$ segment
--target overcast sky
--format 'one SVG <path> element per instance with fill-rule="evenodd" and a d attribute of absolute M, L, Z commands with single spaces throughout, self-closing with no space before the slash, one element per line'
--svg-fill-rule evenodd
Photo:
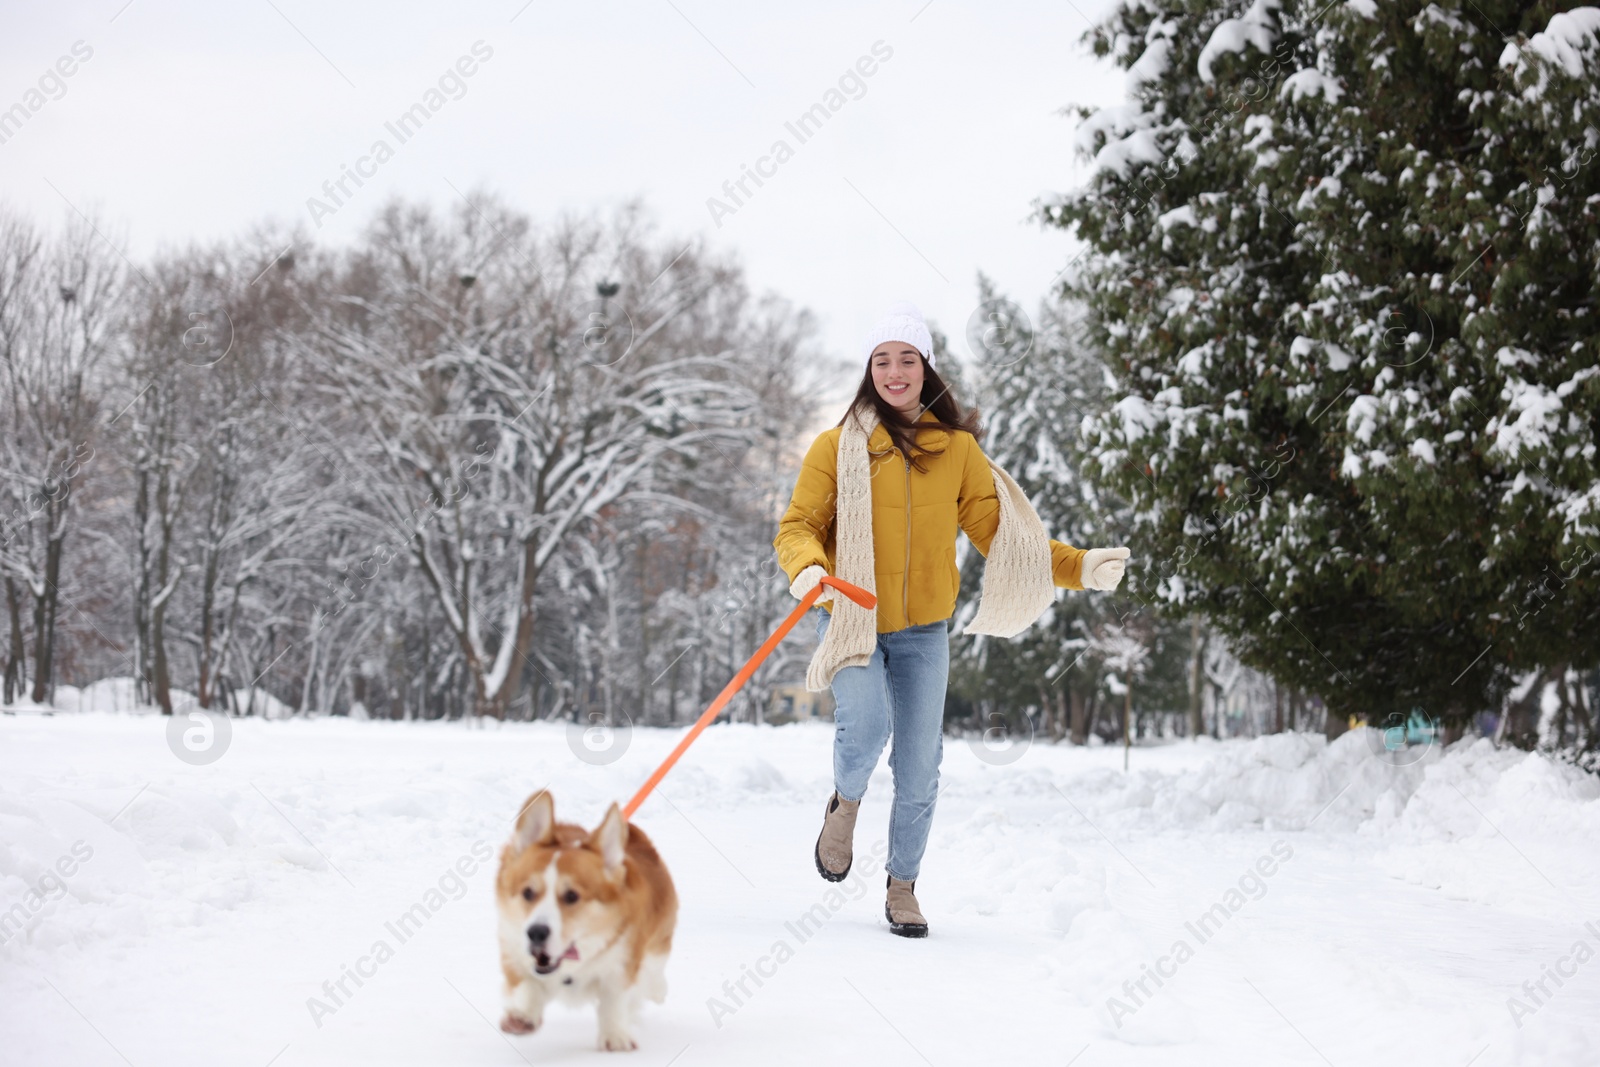
<path fill-rule="evenodd" d="M 1076 185 L 1084 168 L 1070 150 L 1076 120 L 1061 113 L 1067 105 L 1120 103 L 1122 72 L 1091 57 L 1079 39 L 1111 7 L 1107 0 L 992 5 L 948 0 L 789 5 L 673 0 L 597 4 L 372 2 L 104 0 L 8 10 L 0 43 L 0 109 L 32 107 L 26 121 L 0 130 L 0 199 L 54 226 L 75 208 L 110 220 L 108 235 L 133 256 L 238 233 L 262 220 L 305 221 L 320 241 L 347 242 L 391 193 L 447 206 L 462 192 L 486 187 L 536 217 L 642 198 L 666 237 L 737 252 L 757 290 L 774 289 L 816 313 L 831 352 L 854 357 L 860 336 L 893 300 L 912 299 L 960 345 L 981 269 L 1030 311 L 1074 250 L 1073 241 L 1028 221 L 1035 196 Z M 460 64 L 473 73 L 446 78 L 443 106 L 403 143 L 387 128 Z M 844 84 L 843 105 L 803 142 L 788 127 L 859 66 L 872 74 Z M 371 176 L 338 205 L 323 194 L 323 184 L 360 164 Z M 736 204 L 722 187 L 758 165 L 769 175 Z M 394 148 L 393 159 L 360 163 L 379 138 Z M 781 139 L 793 157 L 762 160 Z M 313 221 L 308 197 L 334 208 Z M 710 197 L 734 209 L 714 219 Z"/>

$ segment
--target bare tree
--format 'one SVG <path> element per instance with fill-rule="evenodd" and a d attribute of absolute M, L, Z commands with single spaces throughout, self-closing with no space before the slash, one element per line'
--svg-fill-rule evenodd
<path fill-rule="evenodd" d="M 648 499 L 659 508 L 714 515 L 650 475 L 668 457 L 691 458 L 741 441 L 741 421 L 757 400 L 735 371 L 743 342 L 743 290 L 736 271 L 706 263 L 693 251 L 650 246 L 635 211 L 623 211 L 607 225 L 569 220 L 541 235 L 522 217 L 481 196 L 443 223 L 424 210 L 393 205 L 381 215 L 345 275 L 343 302 L 320 320 L 313 342 L 332 387 L 365 426 L 366 442 L 353 456 L 384 524 L 399 528 L 459 647 L 478 713 L 504 718 L 528 671 L 540 580 L 554 564 L 605 573 L 582 555 L 585 535 L 624 501 Z"/>
<path fill-rule="evenodd" d="M 136 395 L 113 425 L 132 482 L 132 569 L 135 574 L 133 608 L 138 698 L 155 703 L 166 715 L 172 714 L 171 676 L 166 637 L 166 615 L 184 569 L 176 554 L 177 523 L 199 451 L 188 433 L 194 405 L 185 371 L 188 340 L 210 332 L 211 322 L 198 326 L 190 319 L 197 264 L 190 258 L 153 266 L 148 273 L 152 280 L 129 319 L 124 386 Z"/>
<path fill-rule="evenodd" d="M 62 601 L 62 566 L 75 512 L 74 495 L 94 454 L 100 411 L 98 371 L 106 352 L 119 341 L 119 320 L 128 286 L 126 264 L 89 220 L 71 219 L 59 237 L 44 238 L 28 222 L 0 215 L 0 399 L 7 429 L 0 441 L 0 487 L 10 519 L 0 546 L 0 567 L 8 581 L 8 599 L 16 604 L 14 581 L 32 602 L 34 653 L 31 700 L 47 703 L 54 688 L 58 620 Z"/>

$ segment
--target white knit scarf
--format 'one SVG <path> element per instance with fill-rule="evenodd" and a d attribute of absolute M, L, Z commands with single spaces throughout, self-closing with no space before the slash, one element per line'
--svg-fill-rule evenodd
<path fill-rule="evenodd" d="M 1011 637 L 1030 626 L 1055 599 L 1049 537 L 1025 493 L 1003 469 L 990 460 L 999 502 L 999 522 L 986 559 L 978 610 L 963 632 Z M 868 439 L 879 423 L 874 409 L 865 406 L 852 410 L 840 433 L 836 466 L 836 577 L 876 592 L 872 528 L 871 474 L 868 457 Z M 876 609 L 863 608 L 835 590 L 830 622 L 807 671 L 807 690 L 824 691 L 840 667 L 867 665 L 877 643 Z"/>

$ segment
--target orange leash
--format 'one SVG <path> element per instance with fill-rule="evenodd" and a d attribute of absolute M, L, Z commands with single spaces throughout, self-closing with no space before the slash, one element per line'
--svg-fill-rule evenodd
<path fill-rule="evenodd" d="M 814 604 L 821 593 L 823 584 L 831 586 L 864 608 L 876 608 L 876 598 L 873 593 L 837 578 L 824 576 L 742 667 L 689 731 L 629 802 L 622 812 L 625 819 L 629 819 L 692 743 L 750 678 L 758 667 Z"/>

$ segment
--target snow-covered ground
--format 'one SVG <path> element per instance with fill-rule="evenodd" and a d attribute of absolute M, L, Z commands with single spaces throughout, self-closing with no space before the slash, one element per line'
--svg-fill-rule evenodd
<path fill-rule="evenodd" d="M 1600 781 L 1539 757 L 1469 741 L 1408 764 L 1356 732 L 1333 744 L 1295 735 L 1136 749 L 1124 775 L 1121 749 L 1033 745 L 1009 764 L 947 737 L 940 803 L 917 888 L 932 934 L 919 942 L 887 933 L 881 866 L 834 889 L 815 875 L 811 853 L 831 775 L 829 727 L 711 728 L 636 816 L 667 860 L 683 902 L 665 1004 L 644 1006 L 634 1063 L 1079 1064 L 1584 1065 L 1600 1057 Z M 517 806 L 536 785 L 551 786 L 560 818 L 593 826 L 610 800 L 626 801 L 681 733 L 636 729 L 623 756 L 606 764 L 562 726 L 236 719 L 226 755 L 202 767 L 175 758 L 161 716 L 90 712 L 0 717 L 0 908 L 22 904 L 27 929 L 0 943 L 0 1060 L 9 1065 L 519 1064 L 593 1060 L 594 1013 L 555 1006 L 535 1036 L 502 1036 L 489 864 L 460 879 L 457 860 L 502 843 Z M 318 1020 L 307 1004 L 382 939 L 394 950 L 348 999 Z M 885 834 L 891 785 L 886 761 L 872 781 L 857 831 L 858 864 Z M 427 926 L 399 944 L 385 924 L 420 901 L 432 909 Z M 803 941 L 791 925 L 819 903 L 830 919 Z M 757 964 L 772 976 L 732 989 Z"/>

